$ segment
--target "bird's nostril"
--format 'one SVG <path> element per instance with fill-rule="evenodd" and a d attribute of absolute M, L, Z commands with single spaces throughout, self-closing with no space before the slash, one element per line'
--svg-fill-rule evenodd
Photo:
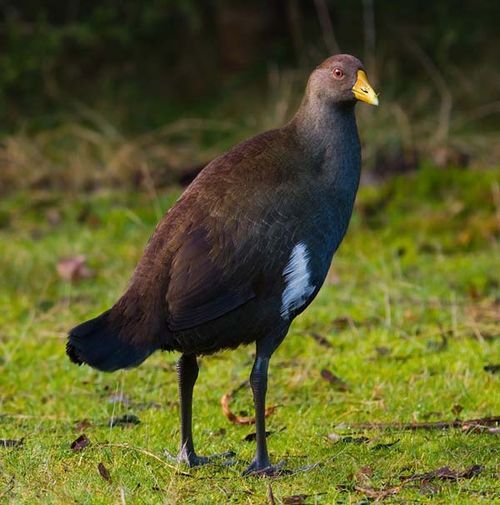
<path fill-rule="evenodd" d="M 361 91 L 365 93 L 368 93 L 368 90 L 365 88 L 361 88 Z"/>

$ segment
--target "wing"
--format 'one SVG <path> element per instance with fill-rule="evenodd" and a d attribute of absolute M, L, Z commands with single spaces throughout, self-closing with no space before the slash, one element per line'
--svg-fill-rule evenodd
<path fill-rule="evenodd" d="M 217 259 L 207 233 L 202 227 L 190 231 L 177 251 L 171 263 L 169 285 L 166 296 L 168 307 L 168 326 L 173 331 L 184 330 L 198 326 L 220 317 L 242 305 L 256 296 L 251 279 L 245 277 L 242 271 L 242 266 L 236 269 L 232 269 L 230 264 L 225 264 Z M 233 258 L 232 264 L 238 264 L 238 258 Z"/>

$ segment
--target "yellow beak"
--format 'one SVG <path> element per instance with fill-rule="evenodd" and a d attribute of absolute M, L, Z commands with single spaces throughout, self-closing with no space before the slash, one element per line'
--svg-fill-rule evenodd
<path fill-rule="evenodd" d="M 357 79 L 352 89 L 355 98 L 359 100 L 373 105 L 378 106 L 379 102 L 377 95 L 369 83 L 366 73 L 362 70 L 358 70 L 357 75 Z"/>

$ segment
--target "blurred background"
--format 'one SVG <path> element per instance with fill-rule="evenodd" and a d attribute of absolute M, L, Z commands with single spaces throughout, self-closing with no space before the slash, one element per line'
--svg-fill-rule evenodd
<path fill-rule="evenodd" d="M 365 180 L 372 180 L 430 165 L 444 169 L 448 167 L 483 168 L 498 165 L 500 158 L 499 33 L 500 3 L 492 0 L 423 2 L 414 0 L 396 3 L 388 0 L 268 0 L 264 1 L 194 0 L 69 0 L 63 3 L 55 0 L 2 0 L 0 10 L 0 194 L 23 189 L 63 189 L 67 191 L 88 191 L 104 187 L 147 189 L 188 181 L 211 159 L 235 143 L 265 129 L 281 125 L 290 118 L 299 102 L 310 70 L 327 56 L 340 51 L 355 54 L 364 61 L 371 82 L 380 94 L 380 108 L 358 107 L 365 160 Z"/>

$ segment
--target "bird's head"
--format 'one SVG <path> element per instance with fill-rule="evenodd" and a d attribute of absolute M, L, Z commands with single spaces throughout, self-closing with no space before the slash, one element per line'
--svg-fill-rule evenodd
<path fill-rule="evenodd" d="M 358 100 L 374 105 L 378 105 L 378 96 L 370 85 L 362 63 L 356 57 L 346 54 L 339 54 L 330 57 L 318 66 L 311 74 L 308 85 L 308 92 L 314 94 L 316 98 L 331 103 L 354 103 Z"/>

